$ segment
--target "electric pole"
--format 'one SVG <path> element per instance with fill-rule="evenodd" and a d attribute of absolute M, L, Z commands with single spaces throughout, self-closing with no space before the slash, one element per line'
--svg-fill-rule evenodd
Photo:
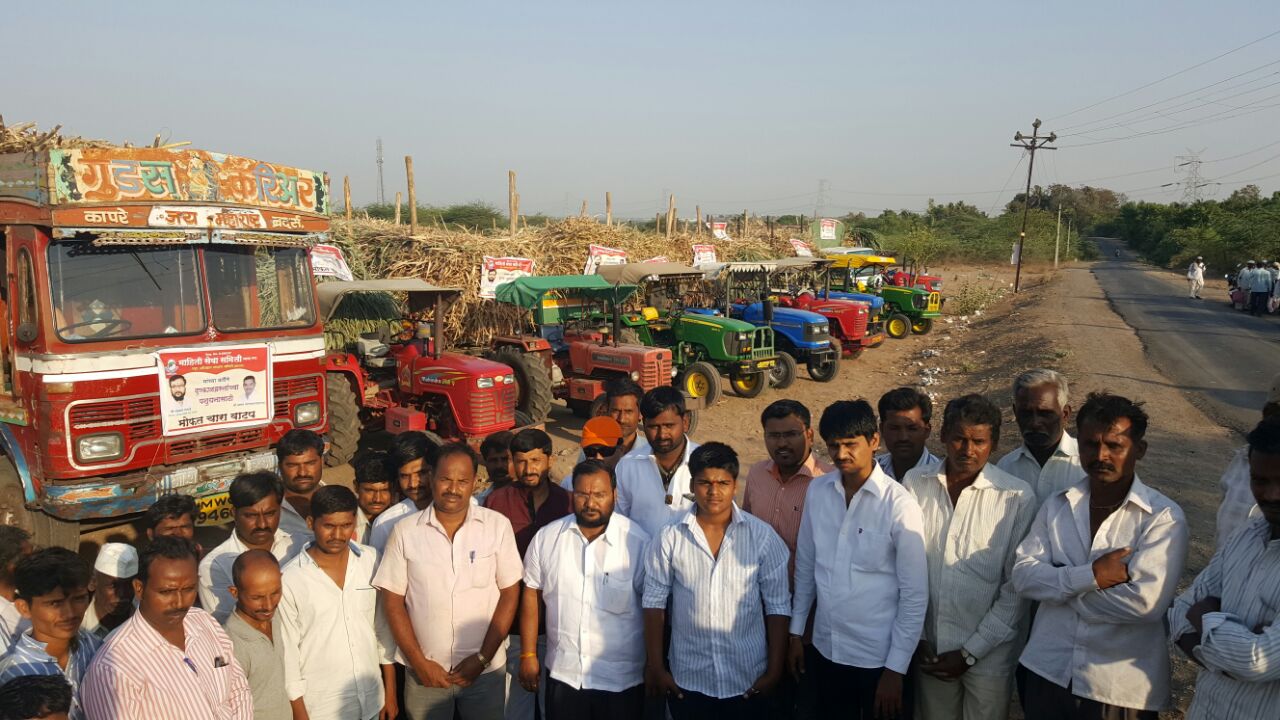
<path fill-rule="evenodd" d="M 1055 243 L 1054 268 L 1057 271 L 1059 263 L 1059 248 L 1061 237 L 1061 224 L 1062 210 L 1060 205 L 1057 214 L 1057 218 L 1055 234 Z"/>
<path fill-rule="evenodd" d="M 1014 290 L 1015 294 L 1020 291 L 1020 276 L 1029 210 L 1032 175 L 1034 164 L 1035 152 L 1041 149 L 1056 150 L 1046 144 L 1056 141 L 1056 133 L 1051 133 L 1046 137 L 1039 136 L 1038 132 L 1041 122 L 1038 118 L 1033 121 L 1033 135 L 1028 138 L 1019 131 L 1015 133 L 1013 147 L 1020 147 L 1030 153 L 1027 177 L 1026 190 L 1024 196 L 1024 210 L 1021 229 L 1016 250 L 1016 264 Z"/>
<path fill-rule="evenodd" d="M 379 137 L 376 142 L 376 160 L 378 172 L 377 195 L 379 204 L 385 205 L 386 202 L 385 197 L 383 171 L 384 163 L 382 139 Z"/>

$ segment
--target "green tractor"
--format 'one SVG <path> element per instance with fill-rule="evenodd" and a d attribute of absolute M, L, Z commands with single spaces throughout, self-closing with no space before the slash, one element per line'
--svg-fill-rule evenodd
<path fill-rule="evenodd" d="M 919 287 L 903 287 L 884 282 L 883 271 L 896 265 L 895 258 L 883 256 L 855 254 L 833 256 L 830 273 L 831 289 L 848 292 L 873 292 L 885 301 L 885 331 L 891 338 L 902 339 L 911 333 L 924 335 L 930 332 L 935 319 L 941 316 L 942 301 L 940 292 L 926 290 Z"/>
<path fill-rule="evenodd" d="M 728 376 L 731 390 L 740 397 L 751 398 L 760 395 L 769 385 L 770 371 L 778 362 L 772 329 L 725 317 L 712 308 L 711 295 L 704 296 L 703 273 L 695 268 L 676 263 L 640 263 L 600 266 L 598 273 L 612 284 L 640 285 L 645 304 L 640 311 L 622 313 L 620 340 L 650 346 L 671 348 L 677 372 L 677 386 L 690 397 L 701 398 L 706 406 L 714 405 L 722 395 L 721 375 Z"/>

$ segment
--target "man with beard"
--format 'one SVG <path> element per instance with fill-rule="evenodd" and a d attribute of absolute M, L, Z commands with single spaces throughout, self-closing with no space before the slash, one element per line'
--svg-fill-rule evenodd
<path fill-rule="evenodd" d="M 294 429 L 286 433 L 281 439 L 276 448 L 279 472 L 284 484 L 284 497 L 281 505 L 280 528 L 298 538 L 299 544 L 308 540 L 312 537 L 307 523 L 311 498 L 317 489 L 325 484 L 322 480 L 325 443 L 322 437 L 313 431 L 304 429 Z"/>
<path fill-rule="evenodd" d="M 1234 533 L 1249 523 L 1256 511 L 1256 501 L 1251 487 L 1250 448 L 1247 444 L 1236 451 L 1220 479 L 1222 497 L 1216 518 L 1216 548 L 1222 548 Z M 1262 406 L 1262 420 L 1280 415 L 1280 375 L 1276 375 L 1272 380 Z"/>
<path fill-rule="evenodd" d="M 640 600 L 643 584 L 643 554 L 650 536 L 625 517 L 613 513 L 616 490 L 615 477 L 607 465 L 596 459 L 579 463 L 572 472 L 574 514 L 551 523 L 538 532 L 526 553 L 523 596 L 520 612 L 520 643 L 519 679 L 526 692 L 536 692 L 545 682 L 547 720 L 639 720 L 644 713 L 643 680 L 644 661 L 643 622 Z M 546 674 L 537 652 L 539 616 L 546 611 Z"/>
<path fill-rule="evenodd" d="M 353 538 L 357 543 L 368 544 L 372 524 L 391 504 L 395 496 L 395 489 L 386 468 L 386 452 L 376 452 L 365 456 L 355 465 L 354 486 L 358 504 L 355 534 Z"/>
<path fill-rule="evenodd" d="M 1026 534 L 1036 512 L 1035 494 L 1027 484 L 987 463 L 998 443 L 1002 417 L 999 408 L 981 395 L 971 394 L 947 403 L 942 421 L 942 438 L 947 452 L 942 464 L 910 470 L 902 482 L 921 507 L 929 578 L 929 600 L 921 643 L 916 654 L 917 715 L 923 720 L 1006 720 L 1026 604 L 1014 592 L 1010 578 L 1017 545 Z"/>
<path fill-rule="evenodd" d="M 900 482 L 909 470 L 935 464 L 939 459 L 925 447 L 931 433 L 932 402 L 928 395 L 913 387 L 901 387 L 890 391 L 881 396 L 877 407 L 880 418 L 879 427 L 882 447 L 888 451 L 877 456 L 876 461 L 882 471 L 889 477 Z"/>
<path fill-rule="evenodd" d="M 640 404 L 644 433 L 650 446 L 648 452 L 634 451 L 622 458 L 616 469 L 617 485 L 617 512 L 631 519 L 653 537 L 663 527 L 681 516 L 694 505 L 688 496 L 691 492 L 688 458 L 699 445 L 687 437 L 689 418 L 682 392 L 670 386 L 659 386 L 645 394 Z"/>
<path fill-rule="evenodd" d="M 285 676 L 282 655 L 277 644 L 279 629 L 277 610 L 282 594 L 281 571 L 276 557 L 263 550 L 249 550 L 237 557 L 232 566 L 234 584 L 230 590 L 236 601 L 235 609 L 223 625 L 234 646 L 234 654 L 246 676 L 251 689 L 255 720 L 292 720 L 293 715 L 285 689 Z"/>
<path fill-rule="evenodd" d="M 483 503 L 484 499 L 493 491 L 511 484 L 513 480 L 514 469 L 512 465 L 509 447 L 514 436 L 512 432 L 504 430 L 488 435 L 481 444 L 479 449 L 483 463 L 485 467 L 488 485 L 484 491 L 476 495 L 477 502 Z"/>
<path fill-rule="evenodd" d="M 267 550 L 282 563 L 296 554 L 296 539 L 280 527 L 282 490 L 279 477 L 270 471 L 260 471 L 237 476 L 230 485 L 229 494 L 233 510 L 233 532 L 228 539 L 208 553 L 199 564 L 199 593 L 201 606 L 221 622 L 229 616 L 236 604 L 229 588 L 233 585 L 232 564 L 240 554 L 251 549 Z"/>
<path fill-rule="evenodd" d="M 1076 484 L 1085 474 L 1081 466 L 1077 442 L 1064 428 L 1071 415 L 1067 379 L 1058 372 L 1047 369 L 1032 369 L 1016 377 L 1012 387 L 1014 415 L 1023 439 L 1023 444 L 1000 459 L 997 468 L 1022 480 L 1031 486 L 1036 495 L 1038 507 L 1054 495 Z"/>
<path fill-rule="evenodd" d="M 396 523 L 429 507 L 432 501 L 430 480 L 435 446 L 423 432 L 409 431 L 395 436 L 385 458 L 387 474 L 395 479 L 403 500 L 383 511 L 372 523 L 369 533 L 369 544 L 382 553 Z"/>
<path fill-rule="evenodd" d="M 100 549 L 94 564 L 92 600 L 84 615 L 81 628 L 103 638 L 126 620 L 134 611 L 134 601 L 133 578 L 137 575 L 138 557 L 135 547 L 122 543 L 105 543 Z"/>
<path fill-rule="evenodd" d="M 1164 615 L 1174 597 L 1187 552 L 1189 530 L 1180 506 L 1139 480 L 1135 468 L 1148 447 L 1144 439 L 1148 418 L 1139 404 L 1121 396 L 1093 392 L 1075 417 L 1080 453 L 1087 478 L 1045 500 L 1027 536 L 1019 546 L 1012 576 L 1015 590 L 1025 598 L 1039 603 L 1029 639 L 1019 662 L 1027 670 L 1023 703 L 1026 717 L 1047 720 L 1155 719 L 1170 699 L 1170 673 Z"/>
<path fill-rule="evenodd" d="M 516 475 L 514 484 L 496 490 L 486 498 L 484 507 L 502 514 L 510 521 L 518 550 L 522 559 L 538 531 L 572 512 L 573 507 L 568 491 L 550 480 L 553 445 L 550 436 L 541 430 L 530 428 L 516 434 L 509 446 Z M 507 704 L 505 716 L 508 720 L 533 720 L 535 699 L 539 705 L 545 704 L 545 696 L 524 691 L 518 683 L 520 657 L 510 652 L 507 658 Z M 537 644 L 539 659 L 545 651 L 545 637 L 540 635 Z M 513 635 L 518 636 L 519 627 L 513 627 Z"/>
<path fill-rule="evenodd" d="M 197 593 L 197 554 L 193 543 L 180 538 L 158 537 L 141 549 L 135 590 L 139 598 L 139 611 L 109 636 L 92 663 L 81 687 L 81 702 L 90 720 L 252 720 L 253 704 L 249 684 L 234 655 L 232 642 L 215 619 L 204 611 L 193 607 Z"/>
<path fill-rule="evenodd" d="M 354 492 L 338 485 L 321 488 L 313 495 L 309 522 L 315 539 L 283 568 L 283 588 L 280 603 L 280 644 L 284 659 L 286 691 L 296 720 L 394 720 L 398 714 L 395 673 L 389 651 L 392 645 L 383 614 L 377 611 L 377 593 L 371 583 L 378 564 L 376 550 L 352 541 L 358 504 Z"/>
<path fill-rule="evenodd" d="M 1197 679 L 1194 698 L 1188 713 L 1189 720 L 1273 717 L 1280 706 L 1280 624 L 1276 623 L 1280 599 L 1280 501 L 1280 415 L 1264 419 L 1248 436 L 1250 485 L 1260 513 L 1220 547 L 1186 592 L 1177 599 L 1169 613 L 1171 635 L 1181 649 L 1203 667 Z"/>

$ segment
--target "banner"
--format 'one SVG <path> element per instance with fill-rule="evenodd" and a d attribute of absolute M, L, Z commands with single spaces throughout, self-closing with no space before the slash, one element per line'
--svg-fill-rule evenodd
<path fill-rule="evenodd" d="M 837 240 L 837 220 L 824 218 L 820 222 L 820 229 L 819 240 Z"/>
<path fill-rule="evenodd" d="M 156 353 L 160 387 L 160 406 L 163 435 L 170 436 L 213 430 L 268 424 L 273 418 L 271 361 L 269 347 L 265 345 L 223 346 L 193 350 L 161 350 Z"/>
<path fill-rule="evenodd" d="M 330 245 L 319 244 L 312 246 L 311 258 L 313 274 L 318 277 L 335 277 L 344 281 L 353 281 L 353 276 L 340 248 Z"/>
<path fill-rule="evenodd" d="M 802 240 L 794 238 L 790 238 L 790 242 L 797 256 L 804 257 L 813 257 L 813 253 L 810 245 Z"/>
<path fill-rule="evenodd" d="M 727 222 L 713 222 L 711 225 L 712 234 L 716 239 L 723 240 L 728 240 L 732 239 L 727 234 Z"/>
<path fill-rule="evenodd" d="M 598 268 L 603 265 L 627 264 L 627 255 L 626 251 L 593 244 L 589 248 L 589 253 L 583 274 L 588 275 L 595 274 Z"/>
<path fill-rule="evenodd" d="M 695 244 L 692 246 L 693 256 L 693 265 L 696 267 L 702 265 L 710 265 L 718 263 L 716 249 L 713 244 Z"/>
<path fill-rule="evenodd" d="M 665 263 L 669 262 L 668 256 L 663 255 L 659 255 L 642 261 L 642 264 L 647 263 Z"/>
<path fill-rule="evenodd" d="M 513 281 L 517 278 L 533 275 L 534 263 L 532 259 L 513 257 L 496 257 L 483 256 L 479 284 L 479 297 L 493 299 L 498 285 Z"/>

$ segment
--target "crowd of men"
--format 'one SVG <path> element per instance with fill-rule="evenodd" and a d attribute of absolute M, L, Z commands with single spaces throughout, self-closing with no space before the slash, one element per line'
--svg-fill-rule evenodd
<path fill-rule="evenodd" d="M 1273 262 L 1269 261 L 1257 262 L 1249 260 L 1238 272 L 1234 280 L 1235 286 L 1241 293 L 1244 306 L 1254 317 L 1276 312 L 1280 307 L 1280 261 Z M 1189 280 L 1198 261 L 1203 269 L 1202 259 L 1198 258 L 1188 270 Z M 1193 280 L 1192 287 L 1194 296 L 1198 296 Z"/>
<path fill-rule="evenodd" d="M 1271 386 L 1261 421 L 1224 474 L 1216 553 L 1188 590 L 1175 593 L 1190 542 L 1187 521 L 1177 504 L 1138 476 L 1149 418 L 1138 402 L 1098 392 L 1073 409 L 1064 377 L 1051 370 L 1030 370 L 1014 380 L 1010 399 L 1022 442 L 993 463 L 1002 425 L 1002 409 L 978 394 L 952 399 L 936 419 L 931 398 L 914 388 L 897 388 L 878 399 L 833 401 L 817 418 L 795 400 L 777 400 L 759 418 L 768 458 L 742 470 L 736 450 L 721 442 L 694 443 L 683 396 L 668 386 L 645 393 L 627 379 L 608 384 L 607 414 L 585 423 L 581 457 L 567 478 L 552 480 L 552 438 L 537 428 L 489 437 L 477 453 L 463 443 L 436 447 L 422 433 L 408 432 L 356 464 L 355 490 L 322 482 L 324 440 L 309 431 L 291 431 L 278 446 L 279 472 L 244 473 L 230 484 L 235 527 L 228 540 L 207 552 L 194 542 L 195 503 L 187 496 L 163 496 L 147 513 L 145 544 L 105 544 L 91 567 L 68 549 L 34 549 L 21 529 L 0 527 L 0 718 L 392 720 L 803 718 L 1005 719 L 1016 697 L 1028 719 L 1154 718 L 1170 702 L 1170 642 L 1201 666 L 1190 718 L 1274 718 L 1280 703 L 1280 378 Z M 490 479 L 484 494 L 475 491 L 481 465 Z M 941 457 L 927 450 L 936 423 Z"/>

